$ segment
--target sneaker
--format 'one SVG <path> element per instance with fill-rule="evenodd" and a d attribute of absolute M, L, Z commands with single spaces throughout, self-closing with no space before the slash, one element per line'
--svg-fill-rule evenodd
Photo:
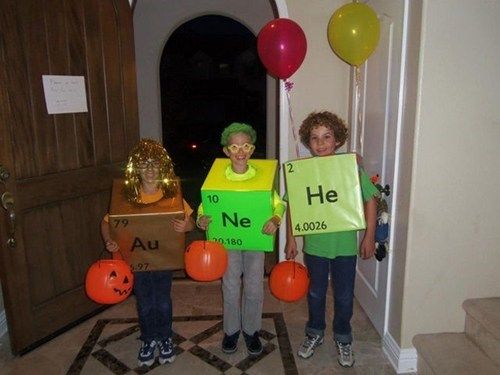
<path fill-rule="evenodd" d="M 341 343 L 337 341 L 336 342 L 337 349 L 338 355 L 338 363 L 343 367 L 352 367 L 354 363 L 354 356 L 351 343 Z"/>
<path fill-rule="evenodd" d="M 237 345 L 240 332 L 239 331 L 231 335 L 229 335 L 225 334 L 222 343 L 222 351 L 227 354 L 231 354 L 236 352 L 237 350 Z"/>
<path fill-rule="evenodd" d="M 252 335 L 247 335 L 245 332 L 243 333 L 248 353 L 251 356 L 257 356 L 261 354 L 263 350 L 262 344 L 259 338 L 259 332 L 257 331 Z"/>
<path fill-rule="evenodd" d="M 150 366 L 154 363 L 155 359 L 155 349 L 157 345 L 157 343 L 155 340 L 143 341 L 142 345 L 139 351 L 138 358 L 139 367 L 145 365 L 149 367 Z"/>
<path fill-rule="evenodd" d="M 323 337 L 319 335 L 311 334 L 307 333 L 305 338 L 300 347 L 297 353 L 299 357 L 301 357 L 305 359 L 309 358 L 314 354 L 315 348 L 322 344 L 323 342 Z"/>
<path fill-rule="evenodd" d="M 171 363 L 175 360 L 176 356 L 174 352 L 174 347 L 173 342 L 171 338 L 169 338 L 158 341 L 159 353 L 159 362 L 160 364 Z"/>

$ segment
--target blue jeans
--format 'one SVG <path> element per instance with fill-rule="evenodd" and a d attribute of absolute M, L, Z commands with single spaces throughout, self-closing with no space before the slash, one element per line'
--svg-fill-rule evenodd
<path fill-rule="evenodd" d="M 172 302 L 171 297 L 172 271 L 146 271 L 134 273 L 134 293 L 136 297 L 136 301 L 141 334 L 140 338 L 142 341 L 159 340 L 170 338 L 172 335 Z"/>
<path fill-rule="evenodd" d="M 352 343 L 352 333 L 350 321 L 353 314 L 353 305 L 355 277 L 357 256 L 342 256 L 332 259 L 311 255 L 304 253 L 304 259 L 310 275 L 310 284 L 308 294 L 309 319 L 306 328 L 306 333 L 316 334 L 323 337 L 326 326 L 325 317 L 326 299 L 326 295 L 328 287 L 328 277 L 331 273 L 334 300 L 333 336 L 335 340 L 342 343 Z"/>

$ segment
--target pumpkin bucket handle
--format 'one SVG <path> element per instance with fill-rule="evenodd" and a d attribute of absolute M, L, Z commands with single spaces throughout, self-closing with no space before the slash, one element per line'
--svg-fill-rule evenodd
<path fill-rule="evenodd" d="M 108 253 L 112 255 L 111 256 L 116 253 L 119 253 L 121 257 L 121 259 L 125 261 L 125 256 L 124 258 L 123 254 L 119 248 L 116 252 L 111 253 L 104 249 L 100 252 L 100 253 L 98 257 L 98 261 L 99 260 L 103 259 L 103 254 L 104 254 Z"/>

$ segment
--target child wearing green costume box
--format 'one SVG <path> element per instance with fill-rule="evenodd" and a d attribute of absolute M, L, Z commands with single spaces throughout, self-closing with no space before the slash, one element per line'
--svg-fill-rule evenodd
<path fill-rule="evenodd" d="M 228 249 L 228 266 L 222 280 L 223 302 L 223 319 L 224 337 L 222 343 L 222 351 L 227 354 L 236 353 L 239 335 L 242 329 L 249 356 L 256 356 L 262 353 L 263 348 L 259 338 L 262 318 L 264 266 L 265 255 L 264 251 L 240 251 Z M 221 143 L 225 155 L 229 158 L 231 163 L 225 172 L 225 177 L 230 181 L 249 181 L 256 176 L 256 171 L 248 162 L 255 148 L 256 132 L 250 125 L 241 123 L 233 123 L 223 130 L 221 137 Z M 263 223 L 262 232 L 269 235 L 274 234 L 278 228 L 286 206 L 277 193 L 273 191 L 273 216 Z M 200 229 L 207 230 L 211 220 L 209 216 L 203 214 L 203 206 L 199 206 L 197 224 Z M 241 284 L 243 280 L 243 288 L 241 292 Z"/>
<path fill-rule="evenodd" d="M 312 356 L 316 348 L 323 343 L 325 326 L 325 308 L 329 274 L 334 288 L 334 303 L 333 336 L 337 348 L 339 364 L 344 367 L 352 367 L 354 363 L 354 357 L 352 349 L 352 335 L 350 322 L 353 312 L 354 285 L 358 250 L 356 230 L 341 232 L 304 235 L 304 260 L 310 275 L 310 284 L 307 298 L 308 302 L 309 318 L 305 328 L 305 338 L 298 351 L 298 357 L 307 358 Z M 310 151 L 313 156 L 320 157 L 334 155 L 336 150 L 344 144 L 348 135 L 347 127 L 342 119 L 330 112 L 311 113 L 303 122 L 299 130 L 300 140 Z M 375 198 L 378 194 L 378 190 L 371 182 L 368 176 L 363 170 L 359 169 L 361 188 L 364 204 L 364 212 L 367 227 L 359 248 L 359 254 L 364 260 L 372 257 L 375 251 L 376 204 Z M 286 259 L 294 259 L 298 253 L 296 241 L 292 233 L 290 214 L 288 210 L 287 215 L 287 240 L 285 249 Z"/>

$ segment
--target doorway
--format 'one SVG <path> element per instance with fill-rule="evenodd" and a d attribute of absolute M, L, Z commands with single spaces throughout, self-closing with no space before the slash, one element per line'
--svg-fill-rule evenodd
<path fill-rule="evenodd" d="M 233 122 L 241 122 L 251 124 L 257 132 L 256 149 L 252 158 L 263 159 L 276 157 L 267 153 L 267 132 L 268 124 L 267 104 L 268 80 L 265 69 L 257 54 L 257 36 L 241 23 L 229 17 L 218 15 L 204 15 L 186 22 L 174 30 L 168 39 L 162 51 L 159 68 L 162 130 L 162 140 L 174 163 L 176 173 L 181 179 L 184 199 L 195 209 L 201 202 L 200 190 L 215 158 L 225 158 L 220 143 L 220 136 L 224 128 Z M 266 273 L 270 272 L 279 257 L 273 252 L 266 254 Z M 188 234 L 187 241 L 204 238 L 204 232 L 196 230 Z"/>
<path fill-rule="evenodd" d="M 220 143 L 220 135 L 223 129 L 232 122 L 243 122 L 252 125 L 258 134 L 254 158 L 266 158 L 266 85 L 266 72 L 258 56 L 256 46 L 256 36 L 244 25 L 228 17 L 217 15 L 205 15 L 191 20 L 181 25 L 172 33 L 163 50 L 159 70 L 160 82 L 163 143 L 173 159 L 176 172 L 181 179 L 184 197 L 194 208 L 200 204 L 200 190 L 204 180 L 215 158 L 224 156 Z"/>

